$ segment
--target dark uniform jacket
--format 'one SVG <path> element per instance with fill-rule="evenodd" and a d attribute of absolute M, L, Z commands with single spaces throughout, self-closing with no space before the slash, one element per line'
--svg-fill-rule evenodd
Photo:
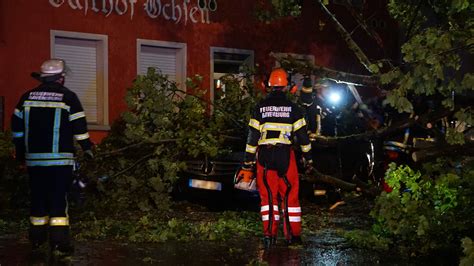
<path fill-rule="evenodd" d="M 83 150 L 89 150 L 91 147 L 84 110 L 76 94 L 58 83 L 43 83 L 38 87 L 25 93 L 21 98 L 14 111 L 11 128 L 18 158 L 25 159 L 27 166 L 51 166 L 74 165 L 74 139 L 76 139 L 81 146 Z"/>
<path fill-rule="evenodd" d="M 302 113 L 296 104 L 288 100 L 284 92 L 278 91 L 273 91 L 263 100 L 257 105 L 250 120 L 249 125 L 250 130 L 247 141 L 246 149 L 245 162 L 248 163 L 255 161 L 258 146 L 258 162 L 271 170 L 277 170 L 281 176 L 286 172 L 289 162 L 291 147 L 296 137 L 304 156 L 307 160 L 311 159 L 310 151 L 311 147 L 306 129 L 306 123 Z"/>

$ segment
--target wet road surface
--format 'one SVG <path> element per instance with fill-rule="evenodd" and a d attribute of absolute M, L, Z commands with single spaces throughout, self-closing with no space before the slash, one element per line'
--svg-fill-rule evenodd
<path fill-rule="evenodd" d="M 355 199 L 329 212 L 328 206 L 309 204 L 303 205 L 303 217 L 306 221 L 303 245 L 287 247 L 281 238 L 275 247 L 265 250 L 259 237 L 221 242 L 217 241 L 193 241 L 185 242 L 169 241 L 164 243 L 140 244 L 121 243 L 114 241 L 87 241 L 75 242 L 75 252 L 73 256 L 59 259 L 46 253 L 39 256 L 33 256 L 30 251 L 29 244 L 24 234 L 14 234 L 0 236 L 0 266 L 13 265 L 332 265 L 336 266 L 343 265 L 458 265 L 455 258 L 438 255 L 427 258 L 411 259 L 386 253 L 381 253 L 353 247 L 341 235 L 341 230 L 367 228 L 370 224 L 367 205 L 359 199 Z"/>

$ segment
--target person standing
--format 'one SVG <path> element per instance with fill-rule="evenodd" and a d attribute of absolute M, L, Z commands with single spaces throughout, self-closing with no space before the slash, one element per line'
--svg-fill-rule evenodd
<path fill-rule="evenodd" d="M 34 250 L 47 242 L 49 232 L 49 242 L 51 249 L 69 253 L 73 251 L 69 234 L 69 221 L 67 196 L 72 180 L 75 151 L 74 144 L 74 139 L 79 143 L 86 157 L 93 158 L 92 144 L 89 138 L 85 113 L 76 94 L 64 86 L 65 78 L 65 62 L 60 59 L 52 59 L 44 62 L 41 66 L 41 71 L 38 78 L 42 83 L 37 87 L 22 95 L 12 115 L 11 125 L 17 160 L 26 163 L 29 176 L 31 202 L 29 238 Z"/>
<path fill-rule="evenodd" d="M 289 100 L 285 94 L 288 87 L 288 76 L 285 70 L 279 68 L 272 71 L 267 85 L 271 88 L 270 94 L 256 106 L 249 122 L 249 133 L 247 141 L 244 162 L 238 176 L 250 175 L 256 170 L 257 184 L 261 200 L 261 214 L 264 230 L 264 244 L 267 248 L 275 244 L 281 212 L 283 219 L 283 230 L 287 244 L 301 243 L 301 209 L 298 196 L 299 192 L 299 185 L 298 170 L 292 145 L 296 139 L 300 146 L 305 163 L 305 167 L 312 167 L 311 150 L 311 145 L 308 138 L 305 119 L 298 106 Z"/>

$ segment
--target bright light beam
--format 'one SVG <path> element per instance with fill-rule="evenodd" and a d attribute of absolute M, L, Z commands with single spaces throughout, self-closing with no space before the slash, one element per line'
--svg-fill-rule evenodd
<path fill-rule="evenodd" d="M 340 93 L 338 92 L 332 92 L 329 96 L 329 100 L 333 105 L 337 105 L 341 100 L 341 98 L 342 98 Z"/>

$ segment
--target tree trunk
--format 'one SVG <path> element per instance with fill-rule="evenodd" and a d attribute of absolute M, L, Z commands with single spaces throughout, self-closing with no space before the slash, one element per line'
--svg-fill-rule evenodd
<path fill-rule="evenodd" d="M 355 191 L 361 192 L 366 195 L 375 196 L 379 194 L 379 190 L 364 183 L 358 179 L 354 179 L 357 184 L 352 183 L 344 181 L 339 178 L 329 175 L 324 174 L 320 172 L 313 168 L 312 168 L 310 172 L 305 176 L 305 180 L 311 183 L 316 183 L 320 182 L 334 186 L 348 192 Z"/>
<path fill-rule="evenodd" d="M 467 143 L 463 145 L 452 145 L 436 146 L 423 150 L 417 151 L 412 153 L 412 158 L 415 162 L 419 162 L 431 160 L 435 159 L 442 156 L 474 156 L 474 143 L 470 142 L 472 143 Z"/>

